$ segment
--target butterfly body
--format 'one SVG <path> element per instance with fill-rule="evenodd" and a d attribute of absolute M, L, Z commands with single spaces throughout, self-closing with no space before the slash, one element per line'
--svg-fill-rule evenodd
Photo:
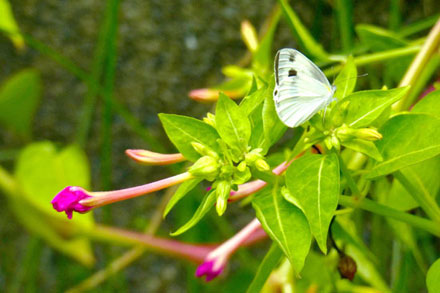
<path fill-rule="evenodd" d="M 274 99 L 276 111 L 281 121 L 286 125 L 290 127 L 296 127 L 307 121 L 319 111 L 325 109 L 333 100 L 333 96 L 336 88 L 331 85 L 321 70 L 311 61 L 297 50 L 286 48 L 278 51 L 275 60 L 275 80 Z"/>

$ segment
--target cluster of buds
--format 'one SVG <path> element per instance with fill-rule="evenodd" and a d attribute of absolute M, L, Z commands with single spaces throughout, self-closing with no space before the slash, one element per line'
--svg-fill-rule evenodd
<path fill-rule="evenodd" d="M 336 148 L 335 149 L 339 150 L 341 146 L 341 143 L 355 139 L 358 139 L 370 141 L 374 141 L 382 139 L 382 135 L 374 128 L 352 128 L 346 124 L 342 124 L 341 126 L 332 131 L 325 131 L 324 134 L 327 137 L 323 140 L 325 144 L 328 149 Z"/>
<path fill-rule="evenodd" d="M 265 172 L 270 170 L 270 165 L 266 162 L 262 153 L 263 150 L 261 148 L 257 148 L 252 150 L 245 155 L 245 160 L 244 162 L 249 166 L 255 167 L 256 169 L 260 171 Z"/>

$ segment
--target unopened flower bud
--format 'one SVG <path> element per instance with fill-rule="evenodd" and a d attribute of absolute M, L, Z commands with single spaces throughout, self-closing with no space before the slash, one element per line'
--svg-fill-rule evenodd
<path fill-rule="evenodd" d="M 343 278 L 350 279 L 348 280 L 352 281 L 355 275 L 357 270 L 357 266 L 355 261 L 349 256 L 345 255 L 340 258 L 338 265 L 338 269 L 341 276 Z"/>
<path fill-rule="evenodd" d="M 201 88 L 203 89 L 199 89 L 191 90 L 189 93 L 189 97 L 194 100 L 204 102 L 209 102 L 216 101 L 218 98 L 219 94 L 219 90 L 212 89 L 206 88 Z"/>
<path fill-rule="evenodd" d="M 216 159 L 220 158 L 219 157 L 217 153 L 212 150 L 208 147 L 200 143 L 196 142 L 192 142 L 191 144 L 195 151 L 199 153 L 200 155 L 205 156 L 210 156 Z"/>
<path fill-rule="evenodd" d="M 209 112 L 208 112 L 206 117 L 203 118 L 203 121 L 208 124 L 214 127 L 215 129 L 216 125 L 215 120 L 215 115 Z"/>
<path fill-rule="evenodd" d="M 163 154 L 150 151 L 146 150 L 136 149 L 127 149 L 125 152 L 129 157 L 139 163 L 150 165 L 165 165 L 172 164 L 184 161 L 185 159 L 182 154 L 178 153 L 174 154 Z"/>
<path fill-rule="evenodd" d="M 219 172 L 219 165 L 216 159 L 210 156 L 204 156 L 200 158 L 190 167 L 189 172 L 192 175 L 196 177 L 201 177 L 206 179 L 209 181 L 211 181 L 215 179 Z"/>
<path fill-rule="evenodd" d="M 245 155 L 245 161 L 247 164 L 248 165 L 254 165 L 252 164 L 258 160 L 263 158 L 262 153 L 261 155 L 262 149 L 260 148 L 256 148 L 258 149 L 253 149 L 253 150 L 246 154 Z"/>
<path fill-rule="evenodd" d="M 235 173 L 234 171 L 233 178 L 233 183 L 236 184 L 242 184 L 248 181 L 252 176 L 252 175 L 249 168 L 245 166 L 245 168 L 243 171 L 239 171 L 237 167 L 237 169 Z"/>
<path fill-rule="evenodd" d="M 378 140 L 383 138 L 381 134 L 376 130 L 371 128 L 363 128 L 361 129 L 357 129 L 356 134 L 357 137 L 361 139 L 372 141 Z"/>
<path fill-rule="evenodd" d="M 231 184 L 227 181 L 219 181 L 216 188 L 217 201 L 216 204 L 216 210 L 219 216 L 224 215 L 222 214 L 226 211 L 228 199 L 231 189 Z"/>
<path fill-rule="evenodd" d="M 251 52 L 255 52 L 257 50 L 258 44 L 258 39 L 257 34 L 255 28 L 248 20 L 244 20 L 241 24 L 241 36 L 247 47 Z"/>
<path fill-rule="evenodd" d="M 332 135 L 331 137 L 331 141 L 332 145 L 335 149 L 339 151 L 341 147 L 340 141 L 339 140 L 336 136 Z"/>
<path fill-rule="evenodd" d="M 237 166 L 237 170 L 240 172 L 244 172 L 247 166 L 245 161 L 243 161 Z"/>
<path fill-rule="evenodd" d="M 327 148 L 327 149 L 331 150 L 333 147 L 332 140 L 330 136 L 328 136 L 324 139 L 324 143 Z"/>
<path fill-rule="evenodd" d="M 337 137 L 343 141 L 354 139 L 354 138 L 366 140 L 373 141 L 380 139 L 382 139 L 382 135 L 376 130 L 371 128 L 366 128 L 354 129 L 344 124 L 335 131 Z"/>
<path fill-rule="evenodd" d="M 260 171 L 269 171 L 270 169 L 270 167 L 267 162 L 263 159 L 257 159 L 255 162 L 255 167 Z"/>

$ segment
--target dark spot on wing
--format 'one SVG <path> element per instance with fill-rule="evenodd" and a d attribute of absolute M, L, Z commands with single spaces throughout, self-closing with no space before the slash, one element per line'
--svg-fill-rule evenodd
<path fill-rule="evenodd" d="M 297 74 L 297 71 L 293 69 L 291 69 L 290 71 L 289 69 L 288 75 L 289 77 L 294 76 L 298 75 Z"/>
<path fill-rule="evenodd" d="M 274 95 L 277 95 L 278 93 L 278 91 L 276 89 L 274 92 Z"/>
<path fill-rule="evenodd" d="M 293 62 L 294 60 L 294 56 L 290 56 L 289 59 L 290 62 Z"/>

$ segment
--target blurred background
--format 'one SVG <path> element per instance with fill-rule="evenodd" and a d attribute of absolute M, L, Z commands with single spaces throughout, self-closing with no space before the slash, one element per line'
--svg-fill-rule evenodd
<path fill-rule="evenodd" d="M 20 175 L 17 166 L 21 150 L 34 143 L 45 141 L 59 150 L 74 143 L 85 152 L 90 168 L 84 179 L 94 190 L 107 190 L 143 184 L 183 171 L 184 164 L 169 168 L 138 165 L 125 156 L 124 151 L 129 148 L 142 148 L 165 153 L 175 151 L 161 127 L 157 114 L 162 112 L 187 115 L 201 118 L 212 108 L 212 104 L 195 102 L 188 97 L 189 90 L 212 86 L 222 81 L 221 67 L 225 65 L 238 63 L 247 52 L 240 35 L 240 23 L 247 18 L 256 28 L 260 28 L 276 4 L 274 0 L 208 1 L 131 0 L 119 1 L 95 1 L 91 0 L 61 1 L 9 0 L 11 11 L 20 30 L 25 36 L 25 40 L 12 42 L 6 33 L 0 34 L 0 82 L 5 84 L 9 78 L 21 73 L 27 73 L 35 96 L 29 111 L 29 125 L 8 125 L 8 119 L 16 113 L 0 114 L 0 165 L 9 172 Z M 120 255 L 128 249 L 108 244 L 92 243 L 96 262 L 93 266 L 85 266 L 50 246 L 36 233 L 24 228 L 16 211 L 5 196 L 0 197 L 0 292 L 63 291 L 79 283 Z M 112 291 L 149 292 L 218 292 L 220 285 L 207 285 L 193 277 L 195 266 L 147 252 L 144 256 L 96 288 L 95 292 Z M 440 10 L 440 3 L 435 0 L 413 1 L 345 1 L 353 13 L 352 25 L 346 29 L 354 32 L 354 24 L 365 23 L 391 29 L 437 15 Z M 311 33 L 329 51 L 336 52 L 341 51 L 334 6 L 337 1 L 314 0 L 306 1 L 292 1 L 292 6 Z M 164 193 L 158 193 L 115 204 L 96 210 L 94 216 L 96 222 L 139 231 L 146 228 Z M 254 213 L 249 207 L 241 208 L 233 205 L 223 220 L 218 221 L 212 216 L 180 238 L 193 241 L 220 241 L 230 236 L 253 217 Z M 234 290 L 225 292 L 240 292 L 240 284 L 244 289 L 252 278 L 253 270 L 266 251 L 269 243 L 263 243 L 247 252 L 243 251 L 230 267 L 229 282 L 219 281 L 224 286 L 233 286 Z M 179 212 L 174 212 L 160 227 L 158 234 L 165 236 L 191 215 L 198 202 L 193 198 L 182 203 Z M 287 25 L 282 20 L 275 35 L 273 54 L 280 47 L 296 47 L 295 42 Z M 8 6 L 6 0 L 0 0 L 0 25 L 5 19 Z M 86 80 L 91 76 L 98 80 L 104 94 L 97 94 L 96 84 Z"/>

